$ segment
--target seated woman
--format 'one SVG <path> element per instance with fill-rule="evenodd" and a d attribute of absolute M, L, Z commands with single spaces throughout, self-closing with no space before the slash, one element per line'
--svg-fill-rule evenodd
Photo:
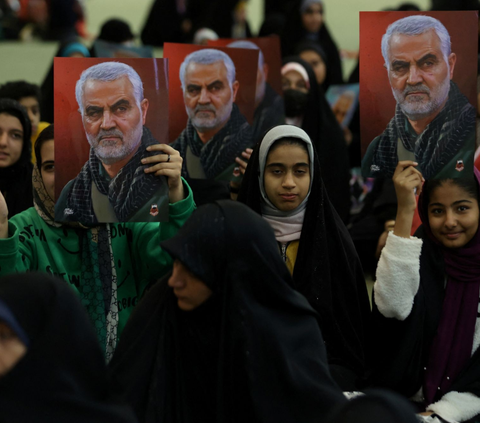
<path fill-rule="evenodd" d="M 332 375 L 343 390 L 356 390 L 360 388 L 366 371 L 367 344 L 370 309 L 369 301 L 361 266 L 352 241 L 347 230 L 329 201 L 321 176 L 321 172 L 312 142 L 304 131 L 294 126 L 282 125 L 271 129 L 256 147 L 248 164 L 238 199 L 263 216 L 273 228 L 283 258 L 293 276 L 293 287 L 305 296 L 320 316 L 319 323 L 325 342 Z"/>
<path fill-rule="evenodd" d="M 0 278 L 0 418 L 2 422 L 35 423 L 105 423 L 133 423 L 137 421 L 131 408 L 126 405 L 115 403 L 110 395 L 105 364 L 95 333 L 83 307 L 72 289 L 63 282 L 47 274 L 31 272 Z"/>
<path fill-rule="evenodd" d="M 55 177 L 54 140 L 53 125 L 49 125 L 39 136 L 35 144 L 36 162 L 33 173 L 34 206 L 10 219 L 4 199 L 0 194 L 0 276 L 15 272 L 40 271 L 60 276 L 77 290 L 96 328 L 101 346 L 106 352 L 107 359 L 111 358 L 116 342 L 131 312 L 148 284 L 169 271 L 172 263 L 170 256 L 161 249 L 159 243 L 175 234 L 194 210 L 193 196 L 187 184 L 183 185 L 186 198 L 169 206 L 169 222 L 151 223 L 106 224 L 88 228 L 77 223 L 61 224 L 54 222 Z M 178 162 L 177 177 L 180 178 L 181 162 Z M 172 149 L 171 155 L 180 154 Z"/>
<path fill-rule="evenodd" d="M 333 406 L 346 401 L 331 377 L 327 365 L 324 344 L 317 320 L 318 316 L 303 296 L 291 288 L 291 278 L 279 255 L 272 230 L 267 223 L 243 204 L 225 200 L 200 207 L 173 238 L 160 244 L 175 260 L 174 269 L 167 285 L 159 283 L 151 289 L 138 306 L 128 323 L 111 363 L 115 386 L 124 386 L 123 399 L 133 405 L 140 421 L 170 423 L 203 422 L 322 423 Z"/>
<path fill-rule="evenodd" d="M 31 124 L 26 111 L 19 103 L 13 100 L 4 98 L 0 100 L 0 191 L 6 201 L 12 217 L 17 214 L 27 209 L 33 205 L 32 184 L 31 185 L 32 171 L 32 165 L 30 161 L 31 138 Z"/>
<path fill-rule="evenodd" d="M 393 178 L 398 200 L 397 214 L 394 231 L 389 234 L 377 268 L 377 280 L 374 286 L 374 329 L 379 341 L 375 347 L 373 384 L 393 389 L 417 402 L 422 413 L 427 414 L 434 413 L 449 421 L 468 422 L 480 413 L 480 320 L 478 316 L 480 279 L 479 186 L 480 173 L 475 170 L 475 176 L 443 180 L 428 180 L 422 187 L 423 177 L 416 168 L 417 162 L 401 161 L 396 168 Z M 414 238 L 409 235 L 416 206 L 415 189 L 421 193 L 418 206 L 423 225 L 417 231 Z"/>

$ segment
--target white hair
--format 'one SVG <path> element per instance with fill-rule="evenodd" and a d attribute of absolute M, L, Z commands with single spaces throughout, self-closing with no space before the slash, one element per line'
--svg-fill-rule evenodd
<path fill-rule="evenodd" d="M 232 48 L 240 48 L 258 50 L 259 52 L 258 62 L 258 66 L 259 68 L 263 68 L 264 62 L 264 56 L 262 51 L 259 47 L 259 46 L 254 43 L 250 41 L 244 40 L 238 40 L 240 41 L 235 41 L 227 45 L 227 47 Z"/>
<path fill-rule="evenodd" d="M 227 77 L 231 90 L 235 81 L 236 73 L 235 66 L 231 58 L 225 53 L 219 50 L 213 49 L 202 49 L 187 55 L 180 67 L 180 79 L 183 91 L 185 92 L 186 88 L 185 83 L 185 78 L 186 70 L 189 64 L 192 63 L 207 65 L 222 61 L 226 67 L 227 73 Z"/>
<path fill-rule="evenodd" d="M 390 69 L 389 57 L 390 47 L 390 40 L 393 34 L 402 34 L 411 36 L 420 35 L 432 29 L 435 31 L 440 40 L 442 53 L 448 66 L 448 57 L 451 52 L 451 43 L 449 33 L 443 24 L 438 20 L 432 17 L 423 15 L 413 15 L 398 20 L 389 25 L 385 34 L 382 36 L 381 47 L 383 57 L 388 70 Z"/>
<path fill-rule="evenodd" d="M 118 62 L 104 62 L 90 67 L 83 71 L 79 79 L 76 84 L 75 92 L 76 98 L 81 114 L 84 115 L 84 107 L 83 100 L 85 83 L 89 80 L 95 80 L 107 82 L 116 80 L 123 76 L 127 76 L 133 87 L 135 99 L 139 108 L 141 107 L 140 104 L 144 97 L 143 84 L 138 74 L 131 66 Z"/>

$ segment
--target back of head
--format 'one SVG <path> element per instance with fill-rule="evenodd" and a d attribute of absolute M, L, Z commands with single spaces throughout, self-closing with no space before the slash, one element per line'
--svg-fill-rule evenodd
<path fill-rule="evenodd" d="M 29 83 L 25 81 L 21 80 L 22 81 L 14 81 L 8 82 L 0 86 L 0 98 L 7 98 L 12 99 L 18 101 L 23 98 L 28 97 L 34 97 L 40 101 L 40 90 L 38 86 L 34 84 Z"/>
<path fill-rule="evenodd" d="M 118 43 L 118 44 L 134 40 L 134 36 L 131 30 L 129 25 L 126 21 L 119 19 L 109 19 L 102 25 L 98 39 L 104 41 L 112 43 Z"/>

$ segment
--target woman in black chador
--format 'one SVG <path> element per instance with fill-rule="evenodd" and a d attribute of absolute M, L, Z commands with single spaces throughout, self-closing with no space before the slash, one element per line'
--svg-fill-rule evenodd
<path fill-rule="evenodd" d="M 137 423 L 132 409 L 126 405 L 113 401 L 110 393 L 104 357 L 99 346 L 97 336 L 81 302 L 67 282 L 56 278 L 46 273 L 30 272 L 0 277 L 0 422 L 8 423 Z"/>
<path fill-rule="evenodd" d="M 281 125 L 270 130 L 254 150 L 248 164 L 238 199 L 263 216 L 273 229 L 278 243 L 277 254 L 282 255 L 293 277 L 293 287 L 305 297 L 320 316 L 319 323 L 325 342 L 329 364 L 332 375 L 341 388 L 346 391 L 361 389 L 366 373 L 366 367 L 370 307 L 361 265 L 352 241 L 345 226 L 331 204 L 322 180 L 321 171 L 313 144 L 306 132 L 292 125 Z"/>
<path fill-rule="evenodd" d="M 337 45 L 331 36 L 324 19 L 325 13 L 325 6 L 323 0 L 302 0 L 299 5 L 298 9 L 293 8 L 286 21 L 281 39 L 283 57 L 293 54 L 298 43 L 305 41 L 311 41 L 319 45 L 325 51 L 329 69 L 329 84 L 342 84 L 343 80 L 341 59 Z"/>
<path fill-rule="evenodd" d="M 175 259 L 174 270 L 167 284 L 160 282 L 146 295 L 127 324 L 111 364 L 113 374 L 117 384 L 126 390 L 122 398 L 133 405 L 141 422 L 185 423 L 266 422 L 276 423 L 299 422 L 324 422 L 331 408 L 345 400 L 329 373 L 323 339 L 317 322 L 318 316 L 303 296 L 291 288 L 291 278 L 279 254 L 273 233 L 268 224 L 244 205 L 227 200 L 201 206 L 175 237 L 161 244 Z"/>

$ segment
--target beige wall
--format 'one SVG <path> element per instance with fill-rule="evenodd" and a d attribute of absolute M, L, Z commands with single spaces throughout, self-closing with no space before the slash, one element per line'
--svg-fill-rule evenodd
<path fill-rule="evenodd" d="M 52 62 L 52 58 L 57 48 L 55 43 L 28 42 L 24 43 L 15 42 L 13 43 L 0 43 L 0 82 L 16 79 L 25 79 L 38 84 L 42 81 Z M 388 7 L 395 7 L 403 2 L 399 0 L 324 0 L 326 11 L 326 20 L 333 36 L 340 48 L 349 49 L 358 49 L 358 32 L 359 28 L 358 17 L 358 11 L 379 10 Z M 140 32 L 153 0 L 84 0 L 87 17 L 87 28 L 93 37 L 97 35 L 102 24 L 106 20 L 113 17 L 119 17 L 128 21 L 136 34 Z M 249 0 L 248 11 L 250 24 L 254 33 L 258 31 L 263 20 L 263 0 Z M 423 9 L 429 8 L 429 0 L 413 0 Z M 344 64 L 345 74 L 348 74 L 355 62 L 346 60 Z"/>

